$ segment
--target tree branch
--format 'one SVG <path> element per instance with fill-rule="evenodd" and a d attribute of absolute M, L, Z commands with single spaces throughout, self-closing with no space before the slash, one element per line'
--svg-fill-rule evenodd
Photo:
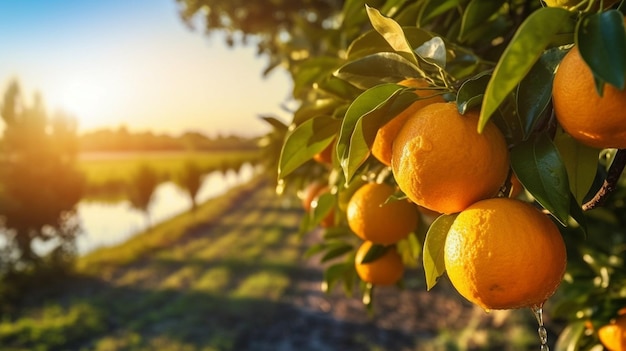
<path fill-rule="evenodd" d="M 619 149 L 616 154 L 609 168 L 606 179 L 604 181 L 602 186 L 591 200 L 582 205 L 582 210 L 587 211 L 597 207 L 602 206 L 610 194 L 616 189 L 618 180 L 626 165 L 626 149 Z"/>

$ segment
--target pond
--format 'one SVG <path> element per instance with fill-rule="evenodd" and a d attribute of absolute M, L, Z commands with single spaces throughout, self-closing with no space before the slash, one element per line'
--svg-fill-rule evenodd
<path fill-rule="evenodd" d="M 97 248 L 105 246 L 109 246 L 123 242 L 135 234 L 146 229 L 148 225 L 147 219 L 143 212 L 133 209 L 129 202 L 125 201 L 112 204 L 89 201 L 82 201 L 77 206 L 77 211 L 83 231 L 77 238 L 77 248 L 79 254 L 84 254 Z M 172 182 L 166 182 L 158 186 L 153 195 L 152 201 L 149 207 L 149 220 L 153 225 L 191 209 L 191 202 L 187 194 Z M 211 198 L 221 195 L 234 186 L 244 183 L 252 179 L 256 172 L 255 168 L 251 165 L 246 163 L 241 168 L 239 173 L 229 172 L 225 175 L 220 172 L 213 172 L 205 176 L 197 197 L 199 204 Z"/>

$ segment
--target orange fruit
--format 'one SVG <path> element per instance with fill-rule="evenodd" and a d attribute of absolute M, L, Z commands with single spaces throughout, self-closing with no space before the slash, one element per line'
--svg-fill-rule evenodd
<path fill-rule="evenodd" d="M 529 204 L 519 200 L 507 198 L 494 198 L 477 202 L 459 214 L 453 223 L 446 238 L 444 248 L 444 262 L 449 279 L 460 294 L 470 301 L 487 310 L 496 309 L 510 309 L 526 307 L 539 306 L 551 296 L 560 284 L 566 267 L 566 248 L 562 237 L 556 225 L 543 213 Z"/>
<path fill-rule="evenodd" d="M 416 204 L 437 212 L 446 214 L 459 212 L 477 201 L 495 196 L 506 179 L 509 167 L 509 155 L 505 139 L 494 123 L 488 122 L 481 134 L 476 131 L 479 115 L 475 110 L 460 116 L 455 103 L 433 103 L 417 111 L 402 127 L 393 145 L 392 170 L 400 189 Z"/>
<path fill-rule="evenodd" d="M 444 100 L 440 95 L 436 95 L 437 92 L 433 90 L 423 90 L 430 85 L 423 79 L 410 78 L 402 81 L 397 84 L 413 88 L 417 88 L 414 93 L 423 99 L 417 100 L 395 117 L 384 125 L 378 130 L 371 148 L 372 155 L 382 163 L 387 166 L 391 166 L 392 148 L 393 142 L 403 124 L 411 116 L 418 110 L 427 105 L 436 102 L 444 102 Z"/>
<path fill-rule="evenodd" d="M 554 79 L 552 94 L 555 113 L 558 121 L 565 131 L 578 141 L 589 146 L 599 148 L 626 148 L 626 90 L 620 90 L 609 84 L 605 84 L 602 98 L 596 91 L 593 74 L 581 57 L 578 48 L 574 47 L 565 56 L 559 66 Z"/>
<path fill-rule="evenodd" d="M 394 247 L 387 247 L 385 253 L 376 259 L 367 263 L 361 263 L 367 253 L 374 244 L 369 241 L 365 241 L 359 248 L 356 253 L 355 260 L 355 268 L 358 275 L 363 281 L 376 285 L 392 285 L 399 281 L 402 277 L 404 272 L 404 266 L 400 255 Z"/>
<path fill-rule="evenodd" d="M 626 351 L 626 315 L 619 315 L 616 319 L 612 320 L 609 324 L 603 326 L 598 329 L 598 337 L 602 343 L 608 350 L 613 351 Z"/>
<path fill-rule="evenodd" d="M 318 153 L 313 156 L 313 159 L 317 162 L 323 164 L 332 164 L 333 157 L 333 153 L 335 149 L 336 139 L 334 139 L 325 149 Z"/>
<path fill-rule="evenodd" d="M 387 245 L 395 243 L 400 240 L 407 237 L 416 227 L 418 223 L 418 214 L 416 206 L 408 201 L 404 200 L 391 201 L 386 203 L 389 197 L 395 193 L 394 188 L 389 185 L 382 183 L 368 183 L 357 190 L 349 201 L 346 213 L 349 226 L 354 233 L 364 240 L 371 241 L 377 244 Z"/>

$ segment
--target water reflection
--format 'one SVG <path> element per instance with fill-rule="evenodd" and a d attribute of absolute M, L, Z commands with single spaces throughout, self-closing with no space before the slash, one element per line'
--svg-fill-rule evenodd
<path fill-rule="evenodd" d="M 84 201 L 78 204 L 77 209 L 83 232 L 77 239 L 77 246 L 79 254 L 84 254 L 98 247 L 114 245 L 122 242 L 138 232 L 146 229 L 148 223 L 143 213 L 131 207 L 130 202 L 126 201 L 112 204 Z M 190 209 L 191 202 L 187 194 L 171 182 L 160 184 L 155 191 L 149 210 L 150 222 L 156 224 Z M 222 194 L 234 186 L 251 180 L 255 173 L 255 168 L 249 164 L 244 164 L 238 173 L 227 172 L 225 176 L 222 172 L 212 172 L 205 177 L 197 198 L 199 204 L 211 198 Z"/>

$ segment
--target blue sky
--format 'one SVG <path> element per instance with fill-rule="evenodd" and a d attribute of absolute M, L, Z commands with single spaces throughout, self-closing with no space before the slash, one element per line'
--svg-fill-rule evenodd
<path fill-rule="evenodd" d="M 255 56 L 255 47 L 227 49 L 220 35 L 204 36 L 202 27 L 192 32 L 180 19 L 176 0 L 113 0 L 99 1 L 7 0 L 0 2 L 0 88 L 3 94 L 10 80 L 17 77 L 27 98 L 37 91 L 41 93 L 49 111 L 63 110 L 74 115 L 78 120 L 81 131 L 108 126 L 115 127 L 123 124 L 132 130 L 152 130 L 156 132 L 179 133 L 186 130 L 194 130 L 208 133 L 237 133 L 247 135 L 257 135 L 268 130 L 258 115 L 274 115 L 284 120 L 289 117 L 279 107 L 289 96 L 291 84 L 286 73 L 278 70 L 265 79 L 260 76 L 267 59 Z"/>

